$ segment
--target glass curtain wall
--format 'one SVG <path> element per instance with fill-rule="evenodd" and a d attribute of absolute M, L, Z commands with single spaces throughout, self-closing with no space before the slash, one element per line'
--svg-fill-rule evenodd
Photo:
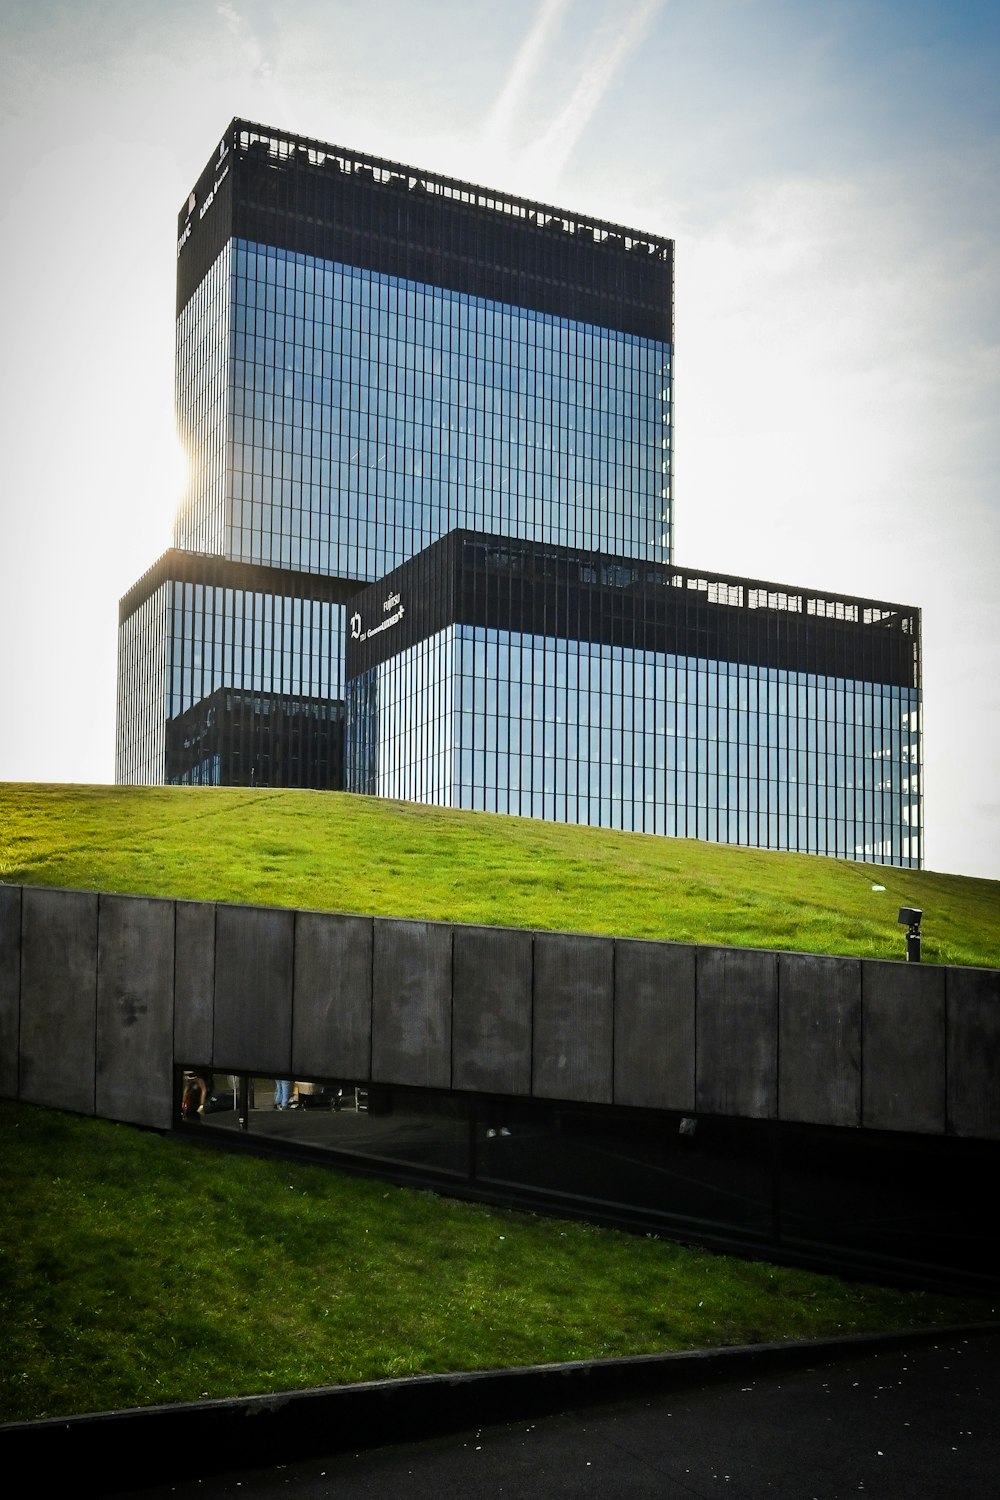
<path fill-rule="evenodd" d="M 348 788 L 458 807 L 914 867 L 920 859 L 919 692 L 910 688 L 468 626 L 452 626 L 348 684 Z M 433 745 L 433 773 L 424 749 Z"/>
<path fill-rule="evenodd" d="M 165 738 L 166 658 L 169 630 L 171 584 L 162 584 L 120 625 L 118 646 L 115 784 L 160 785 L 164 777 Z"/>
<path fill-rule="evenodd" d="M 342 784 L 343 606 L 332 602 L 188 581 L 171 583 L 172 601 L 166 684 L 167 781 L 218 784 L 301 785 L 338 788 Z"/>
<path fill-rule="evenodd" d="M 222 687 L 327 700 L 343 700 L 343 606 L 332 602 L 187 581 L 172 583 L 170 646 L 168 661 L 167 718 L 174 718 Z"/>
<path fill-rule="evenodd" d="M 344 607 L 337 602 L 174 578 L 163 583 L 124 620 L 119 631 L 119 701 L 116 781 L 125 784 L 199 783 L 296 785 L 340 788 L 343 784 L 343 663 Z"/>
<path fill-rule="evenodd" d="M 192 458 L 191 487 L 176 528 L 176 545 L 223 552 L 231 559 L 374 580 L 457 525 L 666 562 L 670 557 L 671 377 L 669 344 L 285 250 L 233 239 L 182 314 L 178 326 L 178 399 L 181 427 Z"/>
<path fill-rule="evenodd" d="M 231 337 L 232 301 L 232 246 L 228 243 L 177 319 L 176 331 L 175 374 L 177 420 L 180 439 L 189 464 L 187 489 L 174 522 L 174 545 L 183 549 L 224 556 L 228 542 L 230 466 L 228 447 L 232 393 Z"/>

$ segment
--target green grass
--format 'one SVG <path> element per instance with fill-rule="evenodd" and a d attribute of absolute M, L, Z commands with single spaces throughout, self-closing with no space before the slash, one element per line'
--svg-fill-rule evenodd
<path fill-rule="evenodd" d="M 924 908 L 924 958 L 932 962 L 1000 966 L 1000 882 L 593 829 L 486 814 L 464 813 L 340 794 L 247 789 L 131 788 L 1 784 L 0 789 L 0 881 L 287 906 L 899 959 L 904 956 L 903 932 L 895 920 L 901 904 Z"/>
<path fill-rule="evenodd" d="M 990 1302 L 892 1290 L 687 1249 L 665 1241 L 455 1202 L 315 1167 L 214 1153 L 177 1139 L 22 1105 L 0 1104 L 0 1312 L 5 1330 L 0 1375 L 0 1421 L 395 1376 L 978 1321 L 994 1316 Z"/>

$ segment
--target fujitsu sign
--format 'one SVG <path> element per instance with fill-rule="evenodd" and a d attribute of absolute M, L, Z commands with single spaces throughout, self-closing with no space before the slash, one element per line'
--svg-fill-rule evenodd
<path fill-rule="evenodd" d="M 398 593 L 390 593 L 382 605 L 385 617 L 377 624 L 365 630 L 361 613 L 357 611 L 350 616 L 349 624 L 351 641 L 363 642 L 399 623 L 404 616 L 405 608 Z"/>

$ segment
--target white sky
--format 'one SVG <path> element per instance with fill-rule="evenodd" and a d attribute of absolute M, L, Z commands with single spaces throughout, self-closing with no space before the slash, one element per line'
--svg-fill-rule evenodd
<path fill-rule="evenodd" d="M 591 213 L 677 239 L 676 561 L 918 605 L 924 610 L 925 803 L 927 867 L 1000 878 L 1000 495 L 1000 4 L 995 0 L 482 0 L 158 0 L 2 0 L 5 45 L 0 60 L 0 780 L 106 782 L 113 778 L 116 601 L 168 544 L 182 477 L 171 411 L 176 213 L 234 114 Z"/>

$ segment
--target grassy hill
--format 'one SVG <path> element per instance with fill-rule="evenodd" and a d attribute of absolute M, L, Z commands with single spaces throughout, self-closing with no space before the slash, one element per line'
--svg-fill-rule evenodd
<path fill-rule="evenodd" d="M 421 1373 L 973 1322 L 995 1317 L 994 1301 L 882 1288 L 799 1270 L 717 1256 L 657 1239 L 464 1203 L 306 1165 L 218 1155 L 183 1140 L 0 1101 L 0 1322 L 4 1330 L 4 1357 L 0 1364 L 0 1421 Z"/>
<path fill-rule="evenodd" d="M 898 959 L 904 956 L 903 930 L 895 922 L 900 904 L 923 908 L 926 961 L 1000 966 L 1000 882 L 586 828 L 337 794 L 258 789 L 138 788 L 0 784 L 0 881 L 367 913 Z"/>

